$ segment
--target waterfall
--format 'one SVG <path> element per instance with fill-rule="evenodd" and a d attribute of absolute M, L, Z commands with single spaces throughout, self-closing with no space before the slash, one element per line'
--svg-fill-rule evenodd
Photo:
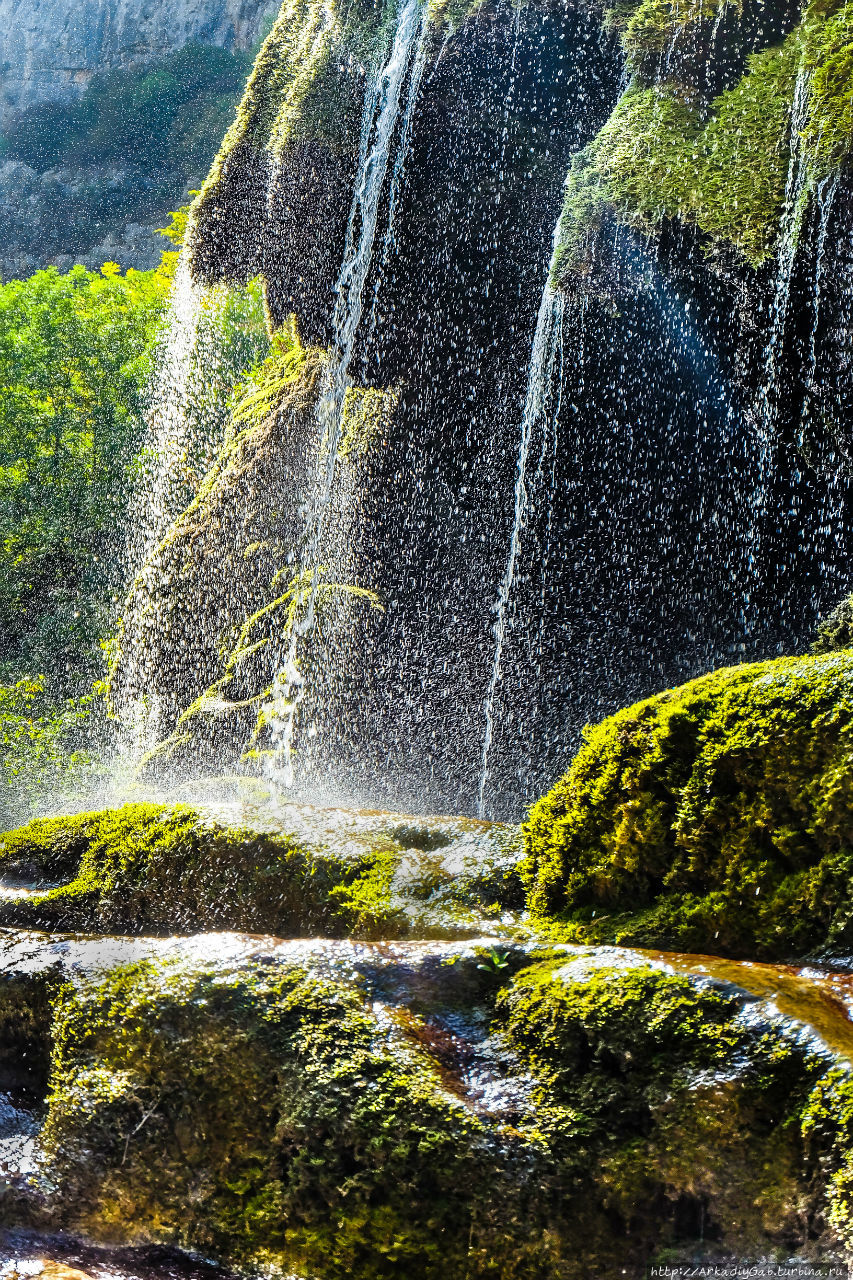
<path fill-rule="evenodd" d="M 179 474 L 182 456 L 187 450 L 194 358 L 198 344 L 204 289 L 193 281 L 185 252 L 181 250 L 171 293 L 169 306 L 156 352 L 154 373 L 147 398 L 146 417 L 148 430 L 143 465 L 147 471 L 144 484 L 136 486 L 135 509 L 129 525 L 130 539 L 129 557 L 132 567 L 139 568 L 166 530 L 180 507 L 175 500 L 175 491 L 180 487 Z"/>
<path fill-rule="evenodd" d="M 756 422 L 757 474 L 754 489 L 749 499 L 751 527 L 748 536 L 748 576 L 755 582 L 760 574 L 761 523 L 768 506 L 768 491 L 773 472 L 778 395 L 779 365 L 783 349 L 793 273 L 805 209 L 807 192 L 807 169 L 801 138 L 807 119 L 810 88 L 810 72 L 801 64 L 797 77 L 790 113 L 790 154 L 780 231 L 776 282 L 770 314 L 770 333 L 765 347 L 763 375 L 758 395 Z M 748 606 L 750 588 L 747 587 L 745 602 Z"/>
<path fill-rule="evenodd" d="M 529 499 L 527 477 L 529 457 L 534 431 L 544 418 L 557 355 L 561 342 L 564 300 L 551 286 L 549 271 L 539 308 L 529 364 L 525 403 L 521 421 L 514 498 L 513 522 L 507 559 L 495 606 L 495 621 L 493 631 L 495 642 L 491 672 L 484 704 L 484 719 L 485 725 L 477 801 L 477 815 L 483 817 L 485 813 L 485 795 L 489 773 L 489 756 L 493 738 L 495 697 L 501 676 L 501 665 L 507 629 L 507 620 L 515 580 L 517 563 Z"/>
<path fill-rule="evenodd" d="M 387 267 L 391 252 L 396 246 L 395 228 L 394 223 L 398 199 L 401 191 L 405 164 L 409 153 L 412 123 L 426 65 L 427 39 L 430 25 L 429 8 L 423 8 L 416 48 L 411 64 L 406 101 L 400 129 L 400 136 L 389 185 L 387 221 L 381 263 L 374 288 L 367 340 L 371 340 L 375 332 L 378 319 L 377 309 L 382 278 Z"/>
<path fill-rule="evenodd" d="M 287 650 L 272 687 L 272 708 L 269 719 L 276 746 L 271 765 L 272 778 L 290 788 L 294 782 L 292 760 L 296 713 L 305 693 L 305 682 L 297 661 L 298 642 L 313 628 L 321 568 L 320 559 L 326 518 L 333 495 L 346 392 L 350 382 L 349 371 L 363 309 L 365 287 L 372 265 L 379 210 L 394 139 L 398 132 L 401 96 L 408 76 L 410 88 L 391 181 L 392 191 L 385 237 L 386 251 L 393 232 L 393 211 L 410 134 L 410 123 L 422 70 L 428 22 L 419 0 L 405 0 L 398 13 L 396 28 L 388 60 L 367 88 L 363 112 L 359 156 L 341 270 L 335 287 L 336 301 L 333 316 L 333 355 L 317 408 L 319 435 L 318 466 L 299 570 L 302 579 L 310 578 L 310 588 L 295 625 L 291 628 Z"/>
<path fill-rule="evenodd" d="M 800 138 L 807 120 L 811 74 L 802 65 L 797 76 L 790 117 L 790 159 L 786 183 L 785 199 L 780 231 L 780 241 L 775 291 L 770 317 L 771 321 L 769 337 L 765 351 L 764 374 L 760 395 L 759 439 L 762 477 L 767 469 L 776 415 L 775 405 L 779 371 L 778 367 L 783 345 L 793 272 L 805 208 L 807 167 Z"/>
<path fill-rule="evenodd" d="M 821 181 L 817 189 L 817 200 L 819 212 L 819 222 L 815 248 L 815 270 L 813 300 L 813 319 L 809 344 L 809 360 L 806 384 L 809 389 L 813 389 L 817 362 L 817 340 L 819 329 L 821 298 L 825 260 L 825 253 L 830 217 L 834 200 L 840 181 L 840 170 L 836 170 Z"/>
<path fill-rule="evenodd" d="M 192 280 L 186 252 L 181 249 L 168 308 L 155 353 L 155 363 L 145 410 L 147 432 L 127 528 L 125 553 L 129 569 L 147 598 L 156 595 L 157 571 L 150 558 L 169 527 L 187 503 L 187 491 L 191 491 L 224 419 L 228 395 L 216 394 L 216 382 L 221 360 L 219 320 L 227 295 L 222 285 L 207 289 Z M 130 768 L 158 743 L 161 733 L 159 701 L 148 692 L 144 673 L 134 669 L 119 721 L 118 748 L 120 765 Z"/>

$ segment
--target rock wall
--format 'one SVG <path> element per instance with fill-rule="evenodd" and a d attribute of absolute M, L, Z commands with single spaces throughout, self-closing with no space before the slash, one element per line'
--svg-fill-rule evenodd
<path fill-rule="evenodd" d="M 193 41 L 232 49 L 251 47 L 263 33 L 265 18 L 278 7 L 269 0 L 180 0 L 176 3 L 143 4 L 132 0 L 46 0 L 0 0 L 0 130 L 11 114 L 39 102 L 77 95 L 84 89 L 95 72 L 139 66 Z"/>
<path fill-rule="evenodd" d="M 853 129 L 830 109 L 829 71 L 841 57 L 853 6 L 836 2 L 801 16 L 782 0 L 769 6 L 720 5 L 709 15 L 650 0 L 606 10 L 491 2 L 429 11 L 389 128 L 391 152 L 366 263 L 346 375 L 363 387 L 401 389 L 399 408 L 358 495 L 361 535 L 348 546 L 348 578 L 383 601 L 365 638 L 324 633 L 316 683 L 303 698 L 298 749 L 302 779 L 331 798 L 515 816 L 563 770 L 585 725 L 636 699 L 729 663 L 803 650 L 818 619 L 850 590 L 853 490 L 844 462 L 849 422 L 850 297 L 847 152 Z M 380 76 L 405 25 L 366 3 L 345 8 L 288 0 L 259 56 L 243 101 L 192 215 L 189 263 L 198 285 L 238 285 L 261 274 L 273 327 L 295 314 L 306 342 L 340 349 L 340 289 L 353 275 L 341 265 L 362 224 L 352 211 L 374 175 L 365 158 L 379 131 Z M 548 263 L 560 313 L 550 366 L 536 355 Z M 132 692 L 170 705 L 169 669 L 157 663 L 153 687 Z M 218 588 L 198 561 L 193 589 L 205 603 Z M 135 659 L 129 625 L 125 671 L 142 669 Z M 298 508 L 312 501 L 298 486 L 287 497 Z"/>

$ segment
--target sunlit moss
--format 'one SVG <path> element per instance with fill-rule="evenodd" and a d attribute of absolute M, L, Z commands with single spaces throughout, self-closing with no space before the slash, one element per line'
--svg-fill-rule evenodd
<path fill-rule="evenodd" d="M 34 822 L 1 838 L 0 866 L 32 865 L 41 879 L 60 878 L 66 881 L 60 887 L 0 903 L 0 912 L 7 923 L 139 933 L 210 928 L 240 928 L 295 936 L 317 932 L 346 933 L 346 916 L 328 895 L 337 884 L 354 878 L 365 868 L 334 857 L 313 856 L 287 836 L 270 836 L 205 822 L 192 807 L 132 803 L 121 808 Z"/>
<path fill-rule="evenodd" d="M 387 1030 L 348 983 L 310 976 L 297 967 L 251 965 L 233 973 L 139 964 L 67 992 L 57 1009 L 44 1150 L 65 1222 L 101 1236 L 122 1238 L 131 1222 L 136 1238 L 168 1241 L 240 1262 L 264 1263 L 279 1272 L 389 1280 L 412 1268 L 423 1278 L 446 1276 L 469 1244 L 472 1202 L 482 1201 L 485 1221 L 501 1167 L 484 1141 L 483 1124 L 444 1091 L 426 1055 L 389 1042 Z"/>
<path fill-rule="evenodd" d="M 261 832 L 208 819 L 190 805 L 138 804 L 34 822 L 0 837 L 0 871 L 39 883 L 60 885 L 21 897 L 0 898 L 0 923 L 23 927 L 64 928 L 135 933 L 191 932 L 202 929 L 240 929 L 283 936 L 464 937 L 477 933 L 482 917 L 520 909 L 523 900 L 516 867 L 521 852 L 518 829 L 477 823 L 469 833 L 461 819 L 415 829 L 381 819 L 341 843 L 331 816 L 326 826 L 319 818 L 313 837 Z M 452 869 L 430 845 L 434 835 L 439 849 L 456 845 Z"/>
<path fill-rule="evenodd" d="M 385 390 L 350 386 L 346 392 L 344 401 L 338 457 L 345 460 L 365 457 L 382 434 L 389 426 L 399 403 L 399 392 L 395 390 Z"/>
<path fill-rule="evenodd" d="M 812 648 L 813 653 L 824 653 L 853 648 L 853 596 L 846 596 L 820 621 Z"/>
<path fill-rule="evenodd" d="M 646 78 L 644 55 L 661 53 L 687 24 L 713 16 L 714 7 L 674 4 L 667 0 L 643 0 L 610 9 L 604 21 L 620 30 L 629 65 L 638 72 L 602 129 L 588 146 L 575 157 L 569 172 L 554 264 L 554 279 L 567 285 L 572 274 L 587 274 L 596 234 L 609 210 L 621 221 L 650 235 L 659 231 L 665 219 L 676 219 L 696 227 L 713 241 L 733 244 L 751 265 L 758 266 L 776 251 L 783 217 L 787 178 L 795 151 L 804 170 L 806 195 L 816 179 L 848 157 L 853 141 L 853 5 L 815 2 L 806 9 L 801 22 L 781 44 L 752 54 L 739 82 L 704 105 L 693 88 L 669 78 L 663 69 Z M 799 136 L 791 136 L 796 85 L 805 76 L 806 109 Z"/>
<path fill-rule="evenodd" d="M 817 165 L 824 168 L 835 166 L 849 154 L 853 145 L 853 4 L 845 4 L 825 16 L 826 5 L 814 3 L 809 10 L 804 26 L 804 65 L 811 71 L 811 80 L 808 119 L 804 139 L 808 150 Z"/>
<path fill-rule="evenodd" d="M 630 3 L 612 7 L 606 14 L 605 25 L 619 31 L 623 49 L 630 54 L 663 52 L 681 30 L 701 21 L 713 21 L 720 9 L 731 0 L 641 0 L 641 3 Z"/>
<path fill-rule="evenodd" d="M 526 826 L 530 904 L 539 913 L 559 912 L 576 937 L 757 957 L 803 954 L 819 946 L 849 948 L 853 929 L 848 890 L 853 864 L 850 823 L 851 795 L 849 760 L 853 745 L 853 656 L 849 652 L 817 657 L 790 658 L 722 670 L 636 704 L 587 731 L 585 743 L 567 773 L 532 810 Z"/>
<path fill-rule="evenodd" d="M 257 424 L 274 411 L 280 410 L 283 402 L 292 400 L 293 394 L 310 395 L 322 355 L 317 349 L 307 349 L 303 346 L 295 316 L 291 316 L 285 324 L 275 331 L 271 339 L 269 353 L 235 388 L 232 423 L 236 425 Z M 312 377 L 305 379 L 305 374 L 310 361 L 312 365 Z"/>
<path fill-rule="evenodd" d="M 691 223 L 714 238 L 734 243 L 752 265 L 758 265 L 775 249 L 790 162 L 790 107 L 800 62 L 800 40 L 795 36 L 779 47 L 750 56 L 747 72 L 736 86 L 713 100 L 706 119 L 690 92 L 674 84 L 631 84 L 596 139 L 574 160 L 568 176 L 554 265 L 558 282 L 575 269 L 583 270 L 585 249 L 607 209 L 613 209 L 619 219 L 651 235 L 668 218 Z"/>

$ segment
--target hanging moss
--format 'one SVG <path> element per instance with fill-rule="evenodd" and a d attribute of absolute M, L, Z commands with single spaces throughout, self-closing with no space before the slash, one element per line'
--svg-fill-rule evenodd
<path fill-rule="evenodd" d="M 605 27 L 619 30 L 622 47 L 630 55 L 662 53 L 675 42 L 680 32 L 701 22 L 713 22 L 720 9 L 731 0 L 641 0 L 641 3 L 627 3 L 609 9 L 605 16 Z"/>
<path fill-rule="evenodd" d="M 236 389 L 234 409 L 219 453 L 191 500 L 137 574 L 124 602 L 109 672 L 108 689 L 113 711 L 132 720 L 137 698 L 148 698 L 159 710 L 158 732 L 167 738 L 188 706 L 220 679 L 237 636 L 234 624 L 234 599 L 244 599 L 247 617 L 282 592 L 271 591 L 270 582 L 292 551 L 301 531 L 295 505 L 281 502 L 282 486 L 308 473 L 316 432 L 316 401 L 327 358 L 324 350 L 303 345 L 293 319 L 275 333 L 269 354 Z M 251 713 L 222 752 L 234 758 L 251 731 Z M 219 748 L 218 734 L 207 732 L 205 746 L 214 764 Z"/>
<path fill-rule="evenodd" d="M 849 950 L 853 935 L 849 885 L 853 869 L 853 796 L 849 764 L 853 743 L 853 654 L 790 658 L 725 669 L 640 702 L 587 731 L 584 744 L 564 778 L 532 809 L 526 828 L 530 904 L 538 914 L 558 913 L 575 936 L 735 955 L 778 957 L 827 946 Z"/>
<path fill-rule="evenodd" d="M 804 139 L 810 155 L 819 169 L 830 169 L 848 156 L 853 145 L 853 4 L 845 4 L 833 12 L 835 7 L 813 2 L 804 24 L 804 65 L 812 71 L 808 119 Z"/>
<path fill-rule="evenodd" d="M 344 401 L 338 457 L 344 460 L 364 458 L 383 433 L 388 430 L 399 403 L 399 391 L 390 389 L 362 388 L 352 386 L 347 388 Z"/>
<path fill-rule="evenodd" d="M 584 272 L 588 248 L 606 210 L 613 209 L 620 220 L 648 235 L 658 231 L 666 218 L 693 224 L 715 240 L 732 242 L 755 267 L 775 250 L 790 161 L 790 106 L 801 58 L 798 34 L 778 47 L 749 57 L 747 71 L 736 87 L 714 99 L 705 118 L 691 92 L 679 85 L 631 83 L 598 136 L 574 160 L 568 176 L 553 268 L 555 281 L 565 283 L 571 272 Z"/>
<path fill-rule="evenodd" d="M 569 289 L 572 275 L 589 274 L 597 236 L 607 212 L 648 235 L 658 232 L 666 218 L 693 225 L 715 242 L 733 243 L 755 268 L 776 250 L 793 145 L 799 147 L 806 174 L 806 195 L 816 180 L 847 159 L 853 147 L 853 4 L 813 0 L 784 42 L 750 54 L 741 80 L 706 104 L 690 81 L 689 67 L 679 52 L 687 31 L 696 26 L 694 55 L 708 71 L 714 52 L 699 39 L 697 23 L 704 31 L 723 7 L 674 3 L 669 0 L 629 0 L 606 11 L 605 25 L 618 30 L 634 78 L 601 131 L 574 159 L 568 175 L 553 270 L 555 281 Z M 800 138 L 789 136 L 798 74 L 808 76 L 808 104 Z M 761 39 L 760 14 L 740 13 L 744 24 L 759 22 L 747 39 Z M 773 19 L 785 28 L 784 13 Z"/>

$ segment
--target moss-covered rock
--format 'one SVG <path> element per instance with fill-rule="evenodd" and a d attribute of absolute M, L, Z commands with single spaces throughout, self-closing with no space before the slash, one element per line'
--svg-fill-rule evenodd
<path fill-rule="evenodd" d="M 757 958 L 799 954 L 826 947 L 849 951 L 853 935 L 850 894 L 853 871 L 853 795 L 850 766 L 853 749 L 853 655 L 847 652 L 824 656 L 789 658 L 722 670 L 636 704 L 587 731 L 585 742 L 565 777 L 532 809 L 526 828 L 530 902 L 536 913 L 558 913 L 577 936 Z"/>
<path fill-rule="evenodd" d="M 812 648 L 812 653 L 829 653 L 853 647 L 853 596 L 846 596 L 820 621 Z"/>
<path fill-rule="evenodd" d="M 647 233 L 658 231 L 666 218 L 692 224 L 716 240 L 732 242 L 756 267 L 773 251 L 778 236 L 790 159 L 789 139 L 792 96 L 800 59 L 799 42 L 793 37 L 779 47 L 752 55 L 742 81 L 713 100 L 706 114 L 689 87 L 666 80 L 648 85 L 634 80 L 601 131 L 573 164 L 568 177 L 553 269 L 558 282 L 584 267 L 585 251 L 606 210 L 612 209 L 620 220 Z"/>
<path fill-rule="evenodd" d="M 136 575 L 125 600 L 113 649 L 108 686 L 113 713 L 147 746 L 141 769 L 151 778 L 187 766 L 189 772 L 214 771 L 244 757 L 257 761 L 265 753 L 268 723 L 283 714 L 272 696 L 294 631 L 310 604 L 326 625 L 333 599 L 338 623 L 343 619 L 342 597 L 380 607 L 374 593 L 354 583 L 327 583 L 324 568 L 299 572 L 300 540 L 304 535 L 304 495 L 312 491 L 321 446 L 317 405 L 327 386 L 328 351 L 303 345 L 294 315 L 272 336 L 269 353 L 236 388 L 220 451 L 190 501 Z M 373 445 L 391 423 L 399 398 L 399 392 L 350 386 L 344 399 L 337 487 L 332 497 L 341 537 L 356 514 L 340 495 L 357 485 Z M 308 638 L 299 645 L 299 664 L 312 655 Z"/>
<path fill-rule="evenodd" d="M 190 806 L 146 803 L 61 818 L 38 820 L 0 838 L 0 872 L 19 877 L 23 869 L 42 882 L 62 878 L 65 884 L 12 896 L 0 894 L 0 924 L 134 934 L 234 929 L 288 937 L 357 935 L 362 937 L 469 936 L 478 932 L 482 915 L 494 917 L 521 905 L 517 832 L 513 827 L 462 820 L 410 819 L 395 815 L 371 814 L 348 818 L 340 811 L 292 806 L 290 829 L 260 830 L 214 820 Z"/>
<path fill-rule="evenodd" d="M 829 1133 L 811 1145 L 805 1135 L 808 1114 L 816 1106 L 814 1088 L 826 1079 L 828 1062 L 778 1027 L 748 1013 L 738 991 L 700 983 L 647 966 L 645 962 L 591 955 L 551 960 L 522 971 L 497 999 L 510 1040 L 535 1075 L 537 1121 L 568 1188 L 576 1188 L 577 1199 L 567 1198 L 577 1216 L 568 1232 L 584 1240 L 584 1255 L 591 1274 L 618 1274 L 619 1256 L 651 1258 L 701 1235 L 727 1256 L 750 1257 L 802 1241 L 804 1220 L 812 1248 L 827 1248 L 831 1257 L 839 1246 L 823 1221 L 825 1182 L 808 1183 L 820 1154 L 829 1168 L 840 1156 L 828 1156 Z M 595 1190 L 583 1203 L 580 1198 L 591 1183 Z M 835 1129 L 833 1140 L 847 1148 Z"/>
<path fill-rule="evenodd" d="M 645 0 L 639 4 L 617 5 L 607 13 L 608 24 L 618 29 L 632 79 L 603 128 L 571 164 L 553 267 L 554 280 L 571 289 L 573 276 L 588 274 L 597 236 L 608 211 L 628 225 L 654 235 L 671 219 L 697 228 L 714 245 L 734 245 L 750 265 L 758 267 L 777 250 L 785 211 L 787 179 L 792 163 L 802 163 L 805 175 L 804 199 L 820 177 L 846 159 L 853 147 L 851 38 L 853 7 L 848 4 L 813 2 L 800 14 L 784 5 L 738 7 L 739 20 L 720 37 L 720 20 L 731 19 L 735 6 L 669 4 L 668 0 Z M 730 76 L 740 45 L 747 56 L 739 74 Z"/>
<path fill-rule="evenodd" d="M 145 715 L 147 732 L 166 739 L 189 704 L 220 678 L 240 622 L 277 595 L 271 581 L 296 544 L 302 528 L 296 514 L 280 497 L 289 485 L 307 484 L 316 429 L 315 407 L 325 356 L 320 349 L 304 347 L 293 324 L 278 330 L 269 356 L 242 387 L 218 455 L 190 502 L 138 572 L 124 602 L 110 673 L 110 698 L 117 714 L 128 726 Z M 220 700 L 219 714 L 208 718 L 201 741 L 191 741 L 196 760 L 210 765 L 223 752 L 232 760 L 251 731 L 257 708 L 240 706 L 243 686 L 237 681 Z M 242 664 L 242 683 L 253 692 L 270 681 L 274 667 L 260 644 L 252 662 Z"/>
<path fill-rule="evenodd" d="M 444 1092 L 424 1056 L 389 1044 L 384 1028 L 353 990 L 294 969 L 259 968 L 230 975 L 141 967 L 116 971 L 106 981 L 68 993 L 57 1014 L 56 1043 L 44 1145 L 52 1177 L 59 1182 L 65 1220 L 104 1238 L 171 1241 L 238 1260 L 262 1261 L 288 1273 L 373 1277 L 402 1276 L 413 1266 L 421 1276 L 439 1276 L 458 1269 L 470 1235 L 472 1202 L 500 1174 L 480 1122 Z"/>
<path fill-rule="evenodd" d="M 237 963 L 191 960 L 140 962 L 67 983 L 54 998 L 52 1061 L 40 1160 L 52 1221 L 104 1241 L 179 1244 L 237 1264 L 266 1267 L 276 1274 L 371 1280 L 498 1278 L 504 1280 L 636 1276 L 663 1250 L 686 1260 L 710 1241 L 718 1257 L 806 1249 L 812 1257 L 840 1259 L 839 1238 L 823 1218 L 828 1202 L 838 1216 L 850 1139 L 845 1109 L 834 1118 L 832 1103 L 848 1089 L 849 1073 L 793 1026 L 736 991 L 650 967 L 647 960 L 553 953 L 530 963 L 519 952 L 505 970 L 484 975 L 471 955 L 448 948 L 418 955 L 339 943 L 298 955 L 271 951 Z"/>

